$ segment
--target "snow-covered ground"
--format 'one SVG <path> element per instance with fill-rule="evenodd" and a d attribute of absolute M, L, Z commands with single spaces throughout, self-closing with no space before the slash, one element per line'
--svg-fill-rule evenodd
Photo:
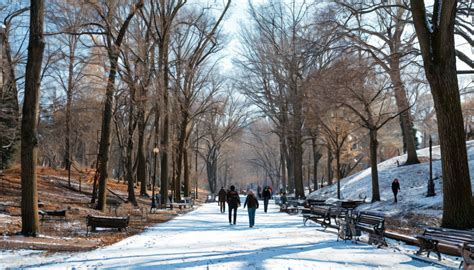
<path fill-rule="evenodd" d="M 279 212 L 277 206 L 271 204 L 268 213 L 263 213 L 261 206 L 257 213 L 255 228 L 249 228 L 246 210 L 240 208 L 236 226 L 228 224 L 227 214 L 221 214 L 216 203 L 203 205 L 194 211 L 148 229 L 144 233 L 133 236 L 113 245 L 85 253 L 46 255 L 41 253 L 28 251 L 0 251 L 0 269 L 9 268 L 85 269 L 93 268 L 108 269 L 118 268 L 123 269 L 131 268 L 144 269 L 443 269 L 438 265 L 434 265 L 415 259 L 400 251 L 400 246 L 380 249 L 364 244 L 354 244 L 350 242 L 337 241 L 334 231 L 322 231 L 319 226 L 303 226 L 301 217 Z"/>
<path fill-rule="evenodd" d="M 406 155 L 395 157 L 378 164 L 379 181 L 381 201 L 371 204 L 362 205 L 359 209 L 366 209 L 382 211 L 389 216 L 405 213 L 409 211 L 419 214 L 441 217 L 442 211 L 442 178 L 440 149 L 439 146 L 434 146 L 432 151 L 433 161 L 433 177 L 439 177 L 434 181 L 436 196 L 432 197 L 426 197 L 427 187 L 427 183 L 429 179 L 429 162 L 414 165 L 397 167 L 397 160 L 400 165 L 404 163 L 406 159 Z M 366 198 L 366 202 L 370 202 L 372 194 L 371 177 L 371 169 L 368 168 L 364 170 L 341 180 L 341 195 L 342 199 L 361 199 Z M 314 192 L 310 194 L 309 198 L 332 198 L 336 197 L 337 185 L 333 185 Z M 469 141 L 466 143 L 468 155 L 472 187 L 474 190 L 474 141 Z M 398 195 L 398 204 L 393 204 L 393 196 L 391 188 L 391 183 L 395 177 L 399 179 L 401 189 Z M 417 151 L 420 157 L 429 157 L 429 149 L 425 148 Z"/>

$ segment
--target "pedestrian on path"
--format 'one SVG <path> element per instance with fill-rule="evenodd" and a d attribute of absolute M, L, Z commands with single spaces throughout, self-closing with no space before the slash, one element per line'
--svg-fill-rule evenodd
<path fill-rule="evenodd" d="M 399 179 L 395 178 L 392 183 L 392 186 L 391 186 L 393 194 L 394 194 L 394 203 L 397 203 L 397 195 L 400 189 L 400 185 L 398 180 Z"/>
<path fill-rule="evenodd" d="M 255 222 L 255 216 L 256 210 L 259 206 L 258 200 L 252 190 L 249 190 L 244 204 L 244 209 L 247 205 L 248 206 L 249 226 L 251 228 L 254 226 Z"/>
<path fill-rule="evenodd" d="M 225 205 L 226 201 L 227 193 L 224 188 L 223 185 L 218 193 L 218 201 L 220 208 L 221 213 L 225 213 Z"/>
<path fill-rule="evenodd" d="M 233 213 L 233 223 L 235 226 L 236 222 L 237 212 L 237 208 L 240 207 L 240 199 L 239 195 L 235 190 L 235 186 L 231 185 L 230 190 L 227 194 L 227 201 L 229 210 L 229 224 L 232 225 L 232 211 Z"/>
<path fill-rule="evenodd" d="M 266 186 L 263 191 L 262 194 L 262 195 L 264 202 L 264 211 L 266 214 L 268 207 L 269 200 L 271 197 L 271 192 L 268 186 Z"/>

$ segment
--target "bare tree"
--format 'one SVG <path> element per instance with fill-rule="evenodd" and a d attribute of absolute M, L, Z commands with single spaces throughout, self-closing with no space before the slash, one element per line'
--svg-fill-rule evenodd
<path fill-rule="evenodd" d="M 94 7 L 97 13 L 102 20 L 100 27 L 104 32 L 105 38 L 105 44 L 109 60 L 110 67 L 106 89 L 104 107 L 102 123 L 100 145 L 98 154 L 99 182 L 97 209 L 101 210 L 105 210 L 108 172 L 109 152 L 111 137 L 111 125 L 115 87 L 115 81 L 118 68 L 118 61 L 120 53 L 120 49 L 130 22 L 136 13 L 143 5 L 143 0 L 139 0 L 131 6 L 129 13 L 120 26 L 117 32 L 114 28 L 118 7 L 116 3 L 108 2 L 103 5 L 96 3 L 91 3 Z"/>
<path fill-rule="evenodd" d="M 205 132 L 202 139 L 204 145 L 202 147 L 203 149 L 200 153 L 205 161 L 208 180 L 211 193 L 215 194 L 217 190 L 217 176 L 218 162 L 222 154 L 221 149 L 223 145 L 241 131 L 242 128 L 247 124 L 248 118 L 244 105 L 239 103 L 235 98 L 228 96 L 215 105 L 211 111 L 203 115 L 203 119 L 201 121 L 202 128 Z"/>
<path fill-rule="evenodd" d="M 442 226 L 453 228 L 472 228 L 474 224 L 474 208 L 472 204 L 472 193 L 465 140 L 463 121 L 456 67 L 456 52 L 454 44 L 454 39 L 456 12 L 458 5 L 458 1 L 448 1 L 434 0 L 432 12 L 433 16 L 430 20 L 424 1 L 410 0 L 414 23 L 420 46 L 426 76 L 430 85 L 435 107 L 438 124 L 438 131 L 442 157 L 443 181 L 443 209 Z"/>
<path fill-rule="evenodd" d="M 44 0 L 31 1 L 30 12 L 30 19 L 28 57 L 25 76 L 25 93 L 22 113 L 21 130 L 21 177 L 22 197 L 21 201 L 22 223 L 22 234 L 26 236 L 36 236 L 39 229 L 37 184 L 36 171 L 36 165 L 38 146 L 38 140 L 36 136 L 38 123 L 39 107 L 40 78 L 41 72 L 43 54 L 45 45 L 43 33 L 44 11 Z"/>
<path fill-rule="evenodd" d="M 354 43 L 357 50 L 362 50 L 368 52 L 375 62 L 389 75 L 392 82 L 395 97 L 400 115 L 400 119 L 404 144 L 407 154 L 406 164 L 414 164 L 419 163 L 416 151 L 415 138 L 412 117 L 410 113 L 407 92 L 404 84 L 402 80 L 402 69 L 407 66 L 416 54 L 414 44 L 416 35 L 411 31 L 409 22 L 411 15 L 408 9 L 404 6 L 402 0 L 389 0 L 394 5 L 387 5 L 378 9 L 373 7 L 380 6 L 380 1 L 371 0 L 369 1 L 355 1 L 348 3 L 344 1 L 337 1 L 339 5 L 349 12 L 349 16 L 344 19 L 345 23 L 340 25 L 343 29 L 343 33 L 350 41 Z"/>

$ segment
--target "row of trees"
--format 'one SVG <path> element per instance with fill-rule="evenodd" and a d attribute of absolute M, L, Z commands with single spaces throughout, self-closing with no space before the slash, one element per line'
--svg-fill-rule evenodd
<path fill-rule="evenodd" d="M 341 199 L 339 180 L 367 156 L 372 170 L 372 202 L 380 200 L 377 168 L 379 149 L 379 132 L 394 119 L 399 119 L 403 148 L 407 156 L 406 165 L 419 163 L 416 151 L 416 135 L 413 112 L 422 111 L 417 117 L 431 129 L 437 124 L 443 164 L 444 211 L 442 225 L 450 227 L 471 227 L 473 218 L 472 207 L 462 207 L 471 204 L 472 191 L 467 162 L 460 93 L 457 81 L 456 54 L 461 61 L 472 65 L 472 61 L 462 52 L 455 49 L 454 37 L 456 32 L 470 44 L 465 16 L 473 7 L 456 1 L 449 4 L 435 2 L 431 11 L 420 1 L 412 1 L 411 5 L 401 0 L 387 1 L 334 1 L 327 3 L 268 1 L 258 6 L 251 6 L 249 12 L 253 24 L 242 31 L 241 39 L 242 43 L 241 55 L 237 62 L 242 74 L 239 85 L 243 94 L 247 96 L 273 124 L 273 132 L 280 140 L 278 152 L 281 156 L 278 169 L 283 188 L 287 188 L 298 196 L 304 196 L 304 146 L 310 145 L 312 156 L 306 159 L 313 162 L 313 188 L 318 189 L 318 164 L 326 149 L 328 169 L 325 174 L 328 184 L 332 184 L 332 170 L 336 171 L 337 195 Z M 258 156 L 258 165 L 267 170 L 275 171 L 271 152 L 261 147 L 254 147 Z M 425 98 L 428 85 L 433 97 L 434 110 L 427 110 Z M 367 143 L 366 154 L 354 150 Z M 426 78 L 419 75 L 421 66 L 425 69 Z"/>
<path fill-rule="evenodd" d="M 123 178 L 128 184 L 128 201 L 136 205 L 134 185 L 140 184 L 140 196 L 147 196 L 153 174 L 157 176 L 163 204 L 171 193 L 175 200 L 189 196 L 193 190 L 191 164 L 197 169 L 198 155 L 205 161 L 209 188 L 212 192 L 216 191 L 218 162 L 223 144 L 229 141 L 246 125 L 248 118 L 242 101 L 229 94 L 232 86 L 219 72 L 216 53 L 224 47 L 225 39 L 221 32 L 222 21 L 231 4 L 230 0 L 220 5 L 192 4 L 185 0 L 175 1 L 125 1 L 84 1 L 76 2 L 50 1 L 45 9 L 43 1 L 33 1 L 29 8 L 6 6 L 1 11 L 14 15 L 22 11 L 23 17 L 18 17 L 17 25 L 19 29 L 25 18 L 30 18 L 28 56 L 23 58 L 24 47 L 15 47 L 19 61 L 8 66 L 18 71 L 17 81 L 25 81 L 23 104 L 21 136 L 23 235 L 35 235 L 39 229 L 37 213 L 37 196 L 35 166 L 38 160 L 48 165 L 70 168 L 73 161 L 96 168 L 97 191 L 94 190 L 92 199 L 97 209 L 105 210 L 110 167 L 117 178 Z M 27 32 L 6 31 L 6 36 L 17 38 Z M 24 65 L 23 59 L 27 59 L 26 72 L 21 71 Z M 39 147 L 41 156 L 37 156 Z M 156 157 L 160 162 L 153 162 Z"/>
<path fill-rule="evenodd" d="M 250 129 L 254 140 L 245 142 L 255 152 L 249 162 L 263 170 L 272 183 L 299 196 L 305 195 L 303 178 L 313 167 L 313 189 L 318 189 L 318 165 L 324 155 L 327 160 L 326 183 L 333 184 L 333 162 L 337 182 L 360 164 L 365 155 L 357 150 L 366 135 L 372 173 L 372 201 L 380 200 L 376 165 L 378 160 L 380 131 L 398 118 L 408 165 L 418 162 L 412 112 L 416 109 L 421 86 L 411 82 L 424 82 L 418 75 L 421 61 L 433 96 L 434 110 L 422 115 L 431 121 L 435 111 L 443 160 L 444 213 L 443 225 L 451 227 L 472 227 L 472 208 L 462 206 L 470 205 L 472 196 L 467 161 L 460 96 L 456 73 L 456 54 L 465 60 L 466 56 L 454 49 L 454 28 L 462 37 L 467 28 L 460 17 L 472 7 L 456 2 L 441 5 L 436 1 L 432 14 L 419 0 L 409 6 L 403 1 L 337 1 L 322 3 L 270 1 L 258 6 L 250 5 L 251 24 L 242 30 L 240 54 L 235 61 L 241 75 L 230 84 L 218 72 L 216 55 L 224 46 L 221 25 L 231 3 L 227 1 L 217 7 L 192 4 L 185 0 L 173 1 L 84 1 L 76 2 L 50 1 L 45 10 L 43 1 L 33 1 L 29 8 L 15 5 L 2 7 L 2 12 L 6 13 L 4 41 L 10 74 L 3 89 L 2 106 L 7 103 L 12 110 L 2 110 L 1 125 L 10 127 L 11 134 L 2 133 L 2 165 L 7 164 L 18 142 L 15 138 L 18 102 L 16 97 L 23 94 L 21 145 L 23 234 L 34 235 L 38 232 L 37 199 L 35 166 L 38 159 L 45 164 L 70 167 L 73 160 L 96 167 L 97 195 L 94 190 L 92 199 L 98 209 L 105 209 L 109 169 L 128 183 L 128 200 L 136 204 L 134 184 L 140 184 L 140 196 L 146 196 L 151 176 L 158 174 L 162 203 L 168 198 L 170 189 L 175 199 L 190 195 L 192 153 L 196 175 L 199 155 L 205 164 L 209 189 L 215 193 L 219 182 L 225 183 L 232 164 L 224 155 L 225 145 L 240 133 L 249 121 L 249 111 L 231 90 L 237 89 L 255 105 L 273 125 L 271 129 Z M 22 42 L 10 42 L 23 36 L 29 34 L 28 55 Z M 21 31 L 25 17 L 30 19 L 29 31 Z M 312 153 L 305 158 L 304 145 L 309 145 Z M 272 140 L 261 139 L 270 133 Z M 16 19 L 18 31 L 12 31 Z M 44 95 L 40 98 L 39 85 Z"/>

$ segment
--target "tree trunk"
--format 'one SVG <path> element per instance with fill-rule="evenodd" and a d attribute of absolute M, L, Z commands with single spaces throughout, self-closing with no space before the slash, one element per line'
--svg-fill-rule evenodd
<path fill-rule="evenodd" d="M 287 168 L 285 155 L 286 149 L 286 144 L 284 141 L 284 137 L 283 139 L 280 135 L 280 147 L 281 173 L 282 184 L 282 188 L 285 193 L 288 191 L 287 188 Z"/>
<path fill-rule="evenodd" d="M 189 161 L 190 155 L 188 143 L 186 141 L 183 153 L 183 157 L 184 177 L 184 197 L 190 197 L 192 188 L 191 186 L 190 177 L 190 163 Z"/>
<path fill-rule="evenodd" d="M 396 104 L 399 112 L 403 111 L 400 115 L 402 130 L 403 140 L 406 148 L 407 158 L 405 164 L 415 164 L 419 163 L 416 151 L 415 136 L 413 128 L 413 124 L 410 113 L 408 101 L 402 80 L 401 80 L 399 59 L 397 55 L 393 55 L 391 59 L 391 69 L 389 73 L 394 88 Z"/>
<path fill-rule="evenodd" d="M 101 137 L 99 149 L 99 179 L 98 200 L 97 209 L 103 211 L 105 210 L 106 206 L 107 184 L 108 176 L 108 168 L 109 152 L 111 140 L 111 123 L 113 111 L 114 89 L 115 80 L 117 71 L 118 59 L 118 51 L 110 52 L 110 68 L 106 90 L 104 108 L 102 122 Z"/>
<path fill-rule="evenodd" d="M 303 154 L 302 145 L 301 130 L 296 130 L 295 142 L 294 161 L 294 167 L 295 189 L 295 194 L 297 198 L 301 198 L 305 197 L 304 189 L 303 176 Z"/>
<path fill-rule="evenodd" d="M 454 24 L 456 16 L 457 1 L 443 1 L 442 5 L 436 1 L 434 14 L 440 17 L 433 21 L 433 29 L 427 28 L 426 9 L 423 1 L 411 0 L 411 7 L 416 31 L 419 41 L 423 59 L 426 76 L 431 87 L 438 124 L 438 130 L 442 161 L 443 189 L 443 209 L 442 226 L 450 228 L 474 228 L 474 207 L 472 203 L 472 190 L 468 164 L 462 113 L 456 69 L 456 62 L 454 36 Z"/>
<path fill-rule="evenodd" d="M 443 209 L 442 226 L 452 228 L 470 228 L 474 227 L 474 208 L 472 204 L 472 190 L 469 172 L 466 148 L 464 137 L 463 120 L 458 87 L 454 56 L 453 61 L 443 66 L 436 68 L 434 74 L 427 75 L 432 91 L 435 104 L 438 126 L 439 139 L 441 148 L 443 183 Z"/>
<path fill-rule="evenodd" d="M 137 156 L 138 160 L 137 171 L 137 175 L 138 181 L 141 185 L 140 190 L 140 196 L 148 196 L 146 189 L 147 185 L 146 172 L 146 165 L 145 146 L 144 148 L 145 140 L 145 130 L 146 126 L 145 121 L 145 114 L 143 106 L 142 101 L 143 96 L 140 96 L 138 117 L 137 122 L 138 120 L 138 137 Z"/>
<path fill-rule="evenodd" d="M 328 180 L 327 178 L 328 185 L 332 185 L 333 183 L 333 175 L 332 164 L 333 160 L 332 149 L 328 144 L 327 161 L 327 174 Z"/>
<path fill-rule="evenodd" d="M 28 55 L 25 76 L 25 90 L 22 114 L 21 137 L 21 188 L 22 196 L 21 203 L 22 225 L 22 234 L 26 236 L 36 236 L 39 230 L 38 209 L 38 199 L 36 169 L 36 164 L 38 149 L 38 139 L 36 136 L 37 132 L 39 109 L 40 77 L 44 47 L 45 46 L 43 34 L 44 4 L 43 0 L 31 1 L 30 12 L 30 23 L 29 36 Z"/>
<path fill-rule="evenodd" d="M 135 206 L 138 206 L 136 199 L 134 191 L 133 167 L 132 155 L 133 151 L 133 135 L 134 131 L 133 108 L 133 102 L 130 102 L 129 107 L 129 112 L 128 135 L 127 141 L 126 160 L 126 178 L 127 182 L 128 200 L 130 202 Z"/>
<path fill-rule="evenodd" d="M 340 150 L 342 150 L 338 147 L 337 149 L 336 147 L 336 160 L 337 184 L 337 198 L 340 199 L 341 199 L 340 188 L 341 172 L 340 163 L 340 157 L 341 153 Z"/>
<path fill-rule="evenodd" d="M 71 37 L 71 44 L 69 44 L 69 52 L 68 75 L 68 80 L 66 96 L 67 97 L 66 104 L 66 131 L 65 146 L 65 150 L 64 163 L 65 169 L 70 170 L 71 162 L 71 109 L 72 105 L 73 87 L 74 87 L 73 82 L 74 67 L 75 55 L 75 37 Z"/>
<path fill-rule="evenodd" d="M 321 160 L 322 155 L 317 151 L 316 138 L 313 137 L 312 140 L 313 161 L 313 180 L 314 190 L 318 190 L 318 180 L 317 182 L 318 176 L 318 165 L 320 158 Z"/>
<path fill-rule="evenodd" d="M 377 130 L 373 129 L 372 128 L 369 132 L 370 144 L 369 142 L 370 152 L 371 173 L 372 183 L 372 202 L 379 201 L 380 201 L 380 197 L 379 184 L 378 178 L 377 157 L 377 151 L 378 145 L 377 134 Z"/>
<path fill-rule="evenodd" d="M 164 115 L 163 126 L 163 133 L 161 139 L 161 154 L 161 186 L 160 190 L 161 196 L 164 199 L 168 198 L 169 172 L 169 153 L 170 149 L 169 142 L 169 131 L 170 127 L 169 118 L 168 82 L 169 78 L 168 47 L 168 42 L 166 37 L 162 45 L 159 49 L 159 62 L 161 81 L 161 89 L 163 92 L 163 111 Z"/>
<path fill-rule="evenodd" d="M 214 160 L 206 162 L 208 163 L 206 167 L 209 185 L 210 190 L 211 194 L 215 194 L 217 190 L 216 191 L 217 179 L 217 165 L 215 160 Z"/>

